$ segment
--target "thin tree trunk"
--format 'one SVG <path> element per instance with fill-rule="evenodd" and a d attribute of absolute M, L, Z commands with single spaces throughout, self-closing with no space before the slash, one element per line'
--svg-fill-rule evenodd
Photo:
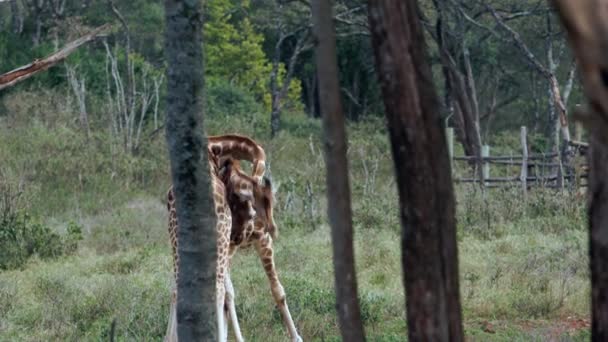
<path fill-rule="evenodd" d="M 178 296 L 177 301 L 177 323 L 178 337 L 180 341 L 213 341 L 217 339 L 215 275 L 217 257 L 214 206 L 211 193 L 211 180 L 207 160 L 206 140 L 204 133 L 202 98 L 203 87 L 202 42 L 202 15 L 200 1 L 174 0 L 165 0 L 165 17 L 166 21 L 165 46 L 167 65 L 167 110 L 166 123 L 167 143 L 170 155 L 172 182 L 176 200 L 177 215 L 179 224 L 178 237 L 178 251 L 180 263 L 180 276 L 177 283 Z"/>
<path fill-rule="evenodd" d="M 332 16 L 332 7 L 333 1 L 323 0 L 313 0 L 312 5 L 313 28 L 315 40 L 317 44 L 315 58 L 318 77 L 321 108 L 323 122 L 328 204 L 328 214 L 332 232 L 333 257 L 335 273 L 335 283 L 338 315 L 342 337 L 344 341 L 364 341 L 365 337 L 358 302 L 353 243 L 352 215 L 349 182 L 345 120 L 341 101 L 337 62 L 335 32 Z"/>
<path fill-rule="evenodd" d="M 407 318 L 410 341 L 463 341 L 459 287 L 454 199 L 449 158 L 439 114 L 439 105 L 433 82 L 422 28 L 417 15 L 419 9 L 416 1 L 369 0 L 368 7 L 373 46 L 384 100 L 399 193 L 402 227 L 402 263 L 407 302 Z"/>
<path fill-rule="evenodd" d="M 557 8 L 580 66 L 585 92 L 589 100 L 589 110 L 579 112 L 579 117 L 585 125 L 591 136 L 590 168 L 589 175 L 589 206 L 588 215 L 590 244 L 589 248 L 592 290 L 591 295 L 592 316 L 591 341 L 608 341 L 608 70 L 608 57 L 606 49 L 608 45 L 608 16 L 605 11 L 598 11 L 598 9 L 605 8 L 606 2 L 598 0 L 581 0 L 575 1 L 553 0 Z"/>
<path fill-rule="evenodd" d="M 271 138 L 273 138 L 277 135 L 280 128 L 280 92 L 278 84 L 278 78 L 280 62 L 281 44 L 285 37 L 281 31 L 281 36 L 275 48 L 275 55 L 273 61 L 270 79 L 271 103 L 271 120 L 270 124 L 271 132 Z"/>
<path fill-rule="evenodd" d="M 19 7 L 17 0 L 10 0 L 11 14 L 11 29 L 14 34 L 21 34 L 23 30 L 23 16 Z"/>
<path fill-rule="evenodd" d="M 295 66 L 300 54 L 307 49 L 304 45 L 308 37 L 308 32 L 304 31 L 298 39 L 288 63 L 286 73 L 283 77 L 282 82 L 279 89 L 278 80 L 281 50 L 282 42 L 290 35 L 285 35 L 279 26 L 280 37 L 275 48 L 275 55 L 271 75 L 271 94 L 272 98 L 271 109 L 271 138 L 274 138 L 280 129 L 280 118 L 282 107 L 282 102 L 287 95 L 295 69 Z"/>
<path fill-rule="evenodd" d="M 445 78 L 446 88 L 446 101 L 451 100 L 451 104 L 446 104 L 450 110 L 450 114 L 454 114 L 453 121 L 456 131 L 458 140 L 462 143 L 466 155 L 481 157 L 481 138 L 479 122 L 479 107 L 477 99 L 475 83 L 470 65 L 468 49 L 464 40 L 458 43 L 461 47 L 465 70 L 461 70 L 456 61 L 455 55 L 458 53 L 453 41 L 448 39 L 446 17 L 444 8 L 445 3 L 434 0 L 433 5 L 437 12 L 438 17 L 433 36 L 436 40 L 438 45 L 443 74 Z"/>
<path fill-rule="evenodd" d="M 125 40 L 125 45 L 124 54 L 126 69 L 126 80 L 127 80 L 125 96 L 126 98 L 126 107 L 130 113 L 134 112 L 135 108 L 134 97 L 135 99 L 134 67 L 130 59 L 131 45 L 130 34 L 130 30 L 126 21 L 123 16 L 117 8 L 112 0 L 108 0 L 110 8 L 120 22 L 124 32 Z"/>

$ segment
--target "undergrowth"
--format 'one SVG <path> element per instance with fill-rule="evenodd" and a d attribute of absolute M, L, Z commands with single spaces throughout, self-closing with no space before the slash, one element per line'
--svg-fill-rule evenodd
<path fill-rule="evenodd" d="M 59 124 L 56 117 L 35 114 L 44 109 L 35 107 L 30 120 L 8 115 L 0 116 L 0 178 L 20 193 L 12 214 L 0 222 L 0 270 L 0 286 L 0 340 L 107 340 L 114 321 L 117 340 L 160 341 L 165 331 L 168 311 L 171 258 L 167 240 L 165 196 L 170 181 L 163 134 L 151 135 L 137 155 L 124 153 L 101 125 L 87 139 L 74 122 Z M 481 190 L 468 186 L 456 186 L 461 296 L 467 335 L 473 340 L 544 340 L 545 331 L 566 317 L 587 317 L 589 310 L 589 282 L 584 201 L 574 193 L 532 189 L 525 198 L 519 190 Z M 284 130 L 273 140 L 268 139 L 268 115 L 257 112 L 246 117 L 238 114 L 247 108 L 235 104 L 230 116 L 210 115 L 206 121 L 209 135 L 233 132 L 249 135 L 262 142 L 268 156 L 268 170 L 277 191 L 275 217 L 280 228 L 276 245 L 276 263 L 293 317 L 305 340 L 340 341 L 335 311 L 330 231 L 326 223 L 325 174 L 319 121 L 296 113 L 284 113 Z M 399 212 L 388 139 L 381 120 L 349 124 L 349 157 L 358 280 L 362 317 L 370 341 L 402 341 L 406 335 L 404 298 L 401 265 Z M 284 341 L 286 337 L 262 267 L 254 251 L 238 251 L 232 266 L 238 314 L 245 337 L 252 341 Z M 584 339 L 584 334 L 565 332 L 567 339 Z M 484 322 L 495 322 L 496 332 L 488 333 Z M 529 320 L 541 328 L 523 329 Z M 219 89 L 216 96 L 231 92 Z"/>

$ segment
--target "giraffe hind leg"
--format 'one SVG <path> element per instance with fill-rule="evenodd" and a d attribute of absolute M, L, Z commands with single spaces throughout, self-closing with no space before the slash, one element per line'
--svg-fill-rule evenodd
<path fill-rule="evenodd" d="M 237 342 L 242 342 L 244 341 L 238 320 L 236 311 L 235 302 L 235 294 L 233 285 L 231 280 L 230 273 L 227 273 L 225 278 L 226 290 L 226 310 L 228 314 L 229 320 L 230 321 L 235 334 L 235 338 Z"/>
<path fill-rule="evenodd" d="M 177 290 L 176 285 L 172 286 L 171 295 L 170 313 L 169 318 L 168 325 L 165 337 L 163 342 L 178 342 L 177 333 L 177 314 L 176 310 L 177 304 Z"/>
<path fill-rule="evenodd" d="M 286 299 L 286 295 L 283 287 L 278 278 L 274 262 L 272 244 L 272 239 L 269 234 L 265 234 L 261 239 L 257 241 L 255 246 L 267 276 L 269 280 L 272 294 L 276 304 L 281 314 L 283 322 L 290 336 L 292 342 L 303 342 L 297 331 L 289 310 Z"/>

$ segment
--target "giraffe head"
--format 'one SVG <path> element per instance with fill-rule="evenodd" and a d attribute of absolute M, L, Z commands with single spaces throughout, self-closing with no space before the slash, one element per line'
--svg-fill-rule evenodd
<path fill-rule="evenodd" d="M 233 219 L 237 223 L 233 225 L 233 229 L 244 226 L 250 220 L 254 220 L 256 225 L 262 225 L 274 238 L 276 233 L 276 226 L 273 215 L 273 194 L 271 181 L 267 177 L 263 177 L 261 182 L 246 174 L 241 170 L 239 161 L 228 157 L 222 166 L 221 173 L 227 188 L 227 195 L 231 208 Z"/>

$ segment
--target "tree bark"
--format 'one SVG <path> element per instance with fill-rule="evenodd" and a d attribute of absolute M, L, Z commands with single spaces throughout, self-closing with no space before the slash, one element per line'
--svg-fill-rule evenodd
<path fill-rule="evenodd" d="M 590 262 L 592 289 L 591 293 L 592 317 L 591 336 L 592 341 L 608 341 L 608 57 L 606 47 L 608 43 L 608 15 L 605 10 L 606 0 L 580 0 L 576 1 L 560 0 L 553 0 L 569 37 L 569 40 L 579 64 L 585 92 L 589 101 L 589 109 L 577 113 L 580 120 L 584 123 L 590 134 L 591 151 L 589 165 L 589 201 L 588 218 L 590 234 Z"/>
<path fill-rule="evenodd" d="M 402 263 L 407 302 L 407 318 L 410 341 L 463 341 L 460 304 L 454 199 L 449 158 L 440 118 L 438 98 L 434 86 L 422 28 L 417 15 L 419 9 L 416 1 L 369 0 L 368 10 L 377 69 L 383 94 L 399 193 L 402 227 Z"/>
<path fill-rule="evenodd" d="M 177 215 L 179 224 L 178 237 L 178 251 L 180 263 L 180 276 L 177 283 L 178 296 L 177 301 L 177 323 L 178 337 L 180 341 L 213 341 L 217 339 L 215 275 L 217 254 L 216 247 L 216 221 L 211 191 L 211 179 L 207 161 L 206 139 L 204 133 L 202 98 L 203 85 L 202 44 L 202 15 L 200 1 L 176 0 L 165 0 L 165 17 L 166 21 L 165 48 L 167 63 L 167 110 L 166 123 L 167 143 L 170 155 L 172 182 L 176 200 Z"/>
<path fill-rule="evenodd" d="M 325 154 L 329 222 L 332 228 L 333 259 L 335 272 L 335 283 L 338 315 L 342 337 L 344 341 L 365 341 L 365 336 L 358 301 L 353 242 L 352 214 L 349 181 L 345 120 L 341 101 L 336 50 L 335 30 L 332 17 L 332 7 L 333 1 L 323 0 L 313 0 L 312 4 L 313 26 L 314 38 L 317 43 L 315 57 L 319 86 L 320 100 L 324 134 L 324 150 Z"/>

